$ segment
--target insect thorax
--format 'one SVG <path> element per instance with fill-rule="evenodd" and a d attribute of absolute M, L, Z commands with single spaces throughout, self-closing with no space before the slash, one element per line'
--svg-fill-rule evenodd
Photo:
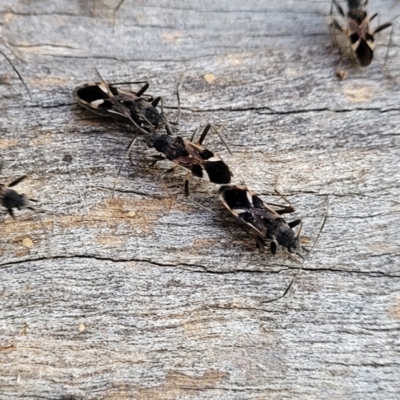
<path fill-rule="evenodd" d="M 159 128 L 166 124 L 166 119 L 165 115 L 145 99 L 141 98 L 133 101 L 128 102 L 124 102 L 124 105 L 128 107 L 132 118 L 137 124 L 144 127 L 149 129 L 154 128 Z"/>

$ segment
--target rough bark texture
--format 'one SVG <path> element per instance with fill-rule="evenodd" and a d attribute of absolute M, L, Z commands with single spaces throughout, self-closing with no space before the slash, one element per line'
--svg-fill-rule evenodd
<path fill-rule="evenodd" d="M 349 75 L 341 82 L 335 75 L 339 53 L 331 49 L 326 17 L 330 8 L 330 1 L 125 0 L 116 14 L 113 28 L 113 10 L 119 1 L 53 0 L 0 0 L 1 49 L 13 60 L 33 94 L 32 102 L 6 59 L 1 62 L 0 108 L 0 150 L 5 163 L 2 182 L 29 173 L 29 178 L 17 188 L 40 201 L 40 212 L 20 211 L 16 221 L 1 214 L 0 313 L 0 399 L 47 399 L 398 399 L 400 395 L 400 208 L 399 201 L 400 101 L 398 73 L 400 31 L 395 27 L 386 67 L 383 63 L 390 31 L 377 34 L 377 49 L 372 66 L 361 70 L 346 56 L 342 67 Z M 244 233 L 215 197 L 218 186 L 192 179 L 191 198 L 211 210 L 200 208 L 184 197 L 181 171 L 164 180 L 174 200 L 169 213 L 169 197 L 158 177 L 171 165 L 165 162 L 151 169 L 146 158 L 155 153 L 142 143 L 137 146 L 122 171 L 115 198 L 110 198 L 115 176 L 130 140 L 130 134 L 76 106 L 70 94 L 77 85 L 98 79 L 96 67 L 107 82 L 150 80 L 150 93 L 163 95 L 171 120 L 176 112 L 175 89 L 183 74 L 181 135 L 189 137 L 193 129 L 208 122 L 221 126 L 234 156 L 230 156 L 216 135 L 207 136 L 206 145 L 219 153 L 232 168 L 236 184 L 243 182 L 270 203 L 282 201 L 274 195 L 274 182 L 298 210 L 292 218 L 303 218 L 303 233 L 312 249 L 302 265 L 281 250 L 276 257 L 257 251 L 253 237 Z M 370 2 L 369 13 L 379 12 L 380 24 L 400 13 L 397 2 L 378 0 Z M 265 302 L 281 295 L 300 266 L 303 270 L 283 300 Z M 323 220 L 327 220 L 316 242 Z"/>

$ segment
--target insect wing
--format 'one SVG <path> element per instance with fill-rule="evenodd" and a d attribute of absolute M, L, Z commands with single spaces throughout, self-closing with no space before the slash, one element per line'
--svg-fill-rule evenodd
<path fill-rule="evenodd" d="M 229 168 L 220 157 L 209 150 L 199 145 L 186 140 L 184 140 L 185 149 L 189 155 L 188 157 L 181 157 L 174 160 L 179 165 L 191 171 L 193 175 L 203 179 L 207 179 L 211 182 L 219 184 L 225 184 L 230 183 L 232 174 Z"/>
<path fill-rule="evenodd" d="M 105 117 L 112 117 L 120 122 L 136 125 L 131 118 L 129 109 L 124 104 L 117 100 L 122 96 L 118 90 L 112 86 L 107 85 L 104 81 L 100 83 L 89 83 L 76 88 L 73 94 L 74 99 L 83 107 L 96 114 Z M 123 96 L 125 99 L 125 94 Z"/>
<path fill-rule="evenodd" d="M 359 65 L 364 67 L 370 65 L 373 59 L 374 39 L 370 31 L 369 20 L 367 13 L 363 10 L 357 9 L 348 13 L 348 18 L 349 35 L 350 45 L 355 58 Z"/>
<path fill-rule="evenodd" d="M 219 191 L 219 197 L 227 209 L 236 217 L 248 225 L 260 235 L 266 237 L 267 229 L 266 219 L 275 219 L 278 214 L 268 208 L 262 200 L 252 192 L 243 187 L 231 185 L 232 186 L 222 186 Z"/>

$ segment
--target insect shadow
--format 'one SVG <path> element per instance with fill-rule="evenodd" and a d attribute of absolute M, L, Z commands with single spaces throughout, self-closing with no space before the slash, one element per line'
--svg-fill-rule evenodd
<path fill-rule="evenodd" d="M 37 202 L 37 200 L 29 198 L 24 194 L 20 194 L 16 191 L 14 189 L 10 189 L 18 184 L 24 180 L 28 175 L 24 175 L 7 184 L 0 183 L 0 203 L 7 211 L 12 218 L 15 219 L 14 209 L 20 210 L 26 208 L 34 211 L 35 209 L 31 203 L 33 202 Z M 2 168 L 3 164 L 4 163 L 0 163 L 0 172 Z"/>

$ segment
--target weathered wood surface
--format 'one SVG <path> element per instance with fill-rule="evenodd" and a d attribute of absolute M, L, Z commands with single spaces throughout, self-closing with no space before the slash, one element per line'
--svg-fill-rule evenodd
<path fill-rule="evenodd" d="M 329 49 L 330 39 L 325 19 L 330 7 L 329 1 L 125 1 L 118 12 L 113 29 L 113 11 L 118 1 L 59 0 L 55 1 L 0 0 L 2 50 L 14 61 L 32 92 L 33 103 L 5 59 L 1 64 L 1 154 L 6 162 L 2 180 L 30 173 L 18 190 L 40 200 L 43 213 L 19 212 L 17 221 L 1 215 L 0 316 L 0 399 L 398 399 L 400 395 L 400 204 L 400 118 L 398 73 L 400 32 L 395 26 L 386 73 L 383 64 L 389 32 L 380 33 L 375 61 L 365 70 L 346 62 L 347 79 L 341 82 L 334 74 L 339 55 Z M 108 82 L 149 79 L 152 93 L 164 95 L 172 119 L 176 111 L 175 88 L 186 70 L 182 92 L 182 134 L 188 136 L 197 125 L 210 121 L 222 126 L 234 155 L 230 157 L 216 136 L 207 137 L 208 148 L 217 149 L 234 171 L 235 179 L 273 202 L 279 201 L 273 194 L 274 182 L 291 201 L 304 222 L 303 232 L 313 246 L 326 213 L 326 223 L 295 284 L 282 300 L 264 303 L 282 294 L 300 265 L 281 250 L 276 257 L 257 252 L 251 238 L 247 238 L 215 197 L 217 187 L 197 180 L 191 182 L 192 198 L 211 209 L 210 213 L 183 198 L 183 172 L 167 178 L 166 183 L 175 200 L 168 214 L 169 198 L 158 178 L 168 163 L 150 169 L 145 157 L 154 153 L 141 144 L 132 153 L 133 164 L 124 165 L 115 200 L 110 197 L 114 178 L 129 141 L 129 134 L 79 108 L 70 97 L 75 86 L 98 78 L 96 67 Z M 390 1 L 370 1 L 370 12 L 379 11 L 381 23 L 400 13 L 399 5 Z"/>

